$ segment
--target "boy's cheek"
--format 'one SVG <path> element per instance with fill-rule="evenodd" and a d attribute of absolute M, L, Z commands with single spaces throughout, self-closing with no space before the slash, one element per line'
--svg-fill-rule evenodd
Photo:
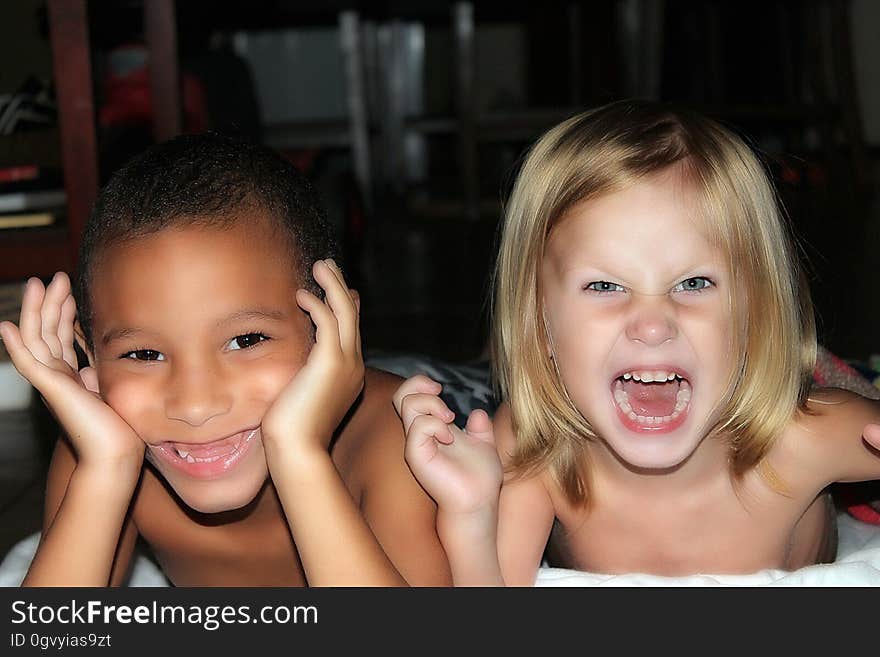
<path fill-rule="evenodd" d="M 99 383 L 102 398 L 111 408 L 140 434 L 145 430 L 141 425 L 143 419 L 158 410 L 157 405 L 161 403 L 161 396 L 160 391 L 146 381 L 128 382 L 116 380 L 104 381 L 99 378 Z"/>
<path fill-rule="evenodd" d="M 270 402 L 275 400 L 299 372 L 304 364 L 299 358 L 291 361 L 274 363 L 270 366 L 264 368 L 258 373 L 252 373 L 251 381 L 253 390 L 257 392 L 259 396 Z"/>

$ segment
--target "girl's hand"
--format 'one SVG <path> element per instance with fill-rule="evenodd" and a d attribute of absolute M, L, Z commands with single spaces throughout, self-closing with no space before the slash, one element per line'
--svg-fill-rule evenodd
<path fill-rule="evenodd" d="M 863 430 L 863 437 L 870 445 L 879 450 L 880 450 L 880 424 L 867 424 Z"/>
<path fill-rule="evenodd" d="M 76 308 L 67 274 L 58 271 L 46 289 L 38 278 L 28 279 L 23 297 L 19 326 L 11 322 L 0 322 L 0 334 L 15 367 L 40 393 L 45 403 L 68 435 L 77 454 L 79 468 L 89 469 L 92 465 L 102 472 L 117 474 L 121 466 L 136 478 L 142 464 L 144 444 L 130 426 L 99 397 L 97 376 L 93 368 L 87 367 L 77 372 L 77 361 L 73 345 Z"/>
<path fill-rule="evenodd" d="M 442 388 L 439 384 L 425 376 L 417 375 L 405 381 L 394 395 L 394 405 L 403 422 L 406 435 L 405 458 L 416 479 L 435 500 L 441 512 L 452 515 L 471 515 L 488 510 L 495 512 L 503 476 L 503 469 L 495 447 L 492 423 L 488 415 L 482 410 L 475 410 L 470 414 L 464 432 L 453 424 L 454 414 L 437 395 Z"/>
<path fill-rule="evenodd" d="M 317 261 L 313 267 L 314 278 L 325 292 L 325 303 L 304 289 L 298 290 L 296 299 L 301 308 L 309 313 L 316 328 L 316 341 L 305 364 L 284 389 L 265 415 L 261 425 L 263 440 L 270 461 L 277 449 L 288 451 L 293 448 L 327 452 L 330 441 L 339 424 L 364 387 L 364 371 L 358 317 L 358 301 L 355 293 L 347 288 L 341 272 L 332 260 Z"/>

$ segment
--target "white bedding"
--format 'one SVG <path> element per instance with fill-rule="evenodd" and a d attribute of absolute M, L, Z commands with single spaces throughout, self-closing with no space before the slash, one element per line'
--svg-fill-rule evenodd
<path fill-rule="evenodd" d="M 545 587 L 615 586 L 651 586 L 655 587 L 686 586 L 880 586 L 880 527 L 860 522 L 843 513 L 839 517 L 839 544 L 837 560 L 833 564 L 817 565 L 790 572 L 779 570 L 766 570 L 747 575 L 696 575 L 684 577 L 663 577 L 643 574 L 605 575 L 563 569 L 542 567 L 535 585 Z M 26 572 L 40 536 L 35 534 L 17 543 L 0 564 L 0 586 L 19 586 Z M 160 570 L 144 556 L 137 556 L 127 585 L 137 587 L 168 586 L 168 582 Z"/>

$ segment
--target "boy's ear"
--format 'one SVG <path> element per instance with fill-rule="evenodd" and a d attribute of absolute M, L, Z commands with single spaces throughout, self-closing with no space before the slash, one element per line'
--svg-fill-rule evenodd
<path fill-rule="evenodd" d="M 76 320 L 74 324 L 74 332 L 76 344 L 88 360 L 88 365 L 94 368 L 94 357 L 92 351 L 88 346 L 81 326 L 79 320 Z"/>

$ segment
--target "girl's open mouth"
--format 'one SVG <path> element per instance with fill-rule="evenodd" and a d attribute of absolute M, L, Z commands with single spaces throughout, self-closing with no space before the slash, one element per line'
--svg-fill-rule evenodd
<path fill-rule="evenodd" d="M 636 369 L 625 372 L 613 380 L 611 386 L 612 397 L 619 417 L 626 428 L 632 431 L 643 433 L 665 433 L 678 428 L 686 419 L 690 404 L 692 389 L 688 378 L 677 369 Z"/>
<path fill-rule="evenodd" d="M 170 441 L 149 446 L 152 452 L 160 457 L 165 462 L 188 475 L 197 478 L 209 478 L 224 474 L 233 468 L 259 439 L 260 433 L 258 428 L 248 429 L 208 443 L 183 443 Z"/>

